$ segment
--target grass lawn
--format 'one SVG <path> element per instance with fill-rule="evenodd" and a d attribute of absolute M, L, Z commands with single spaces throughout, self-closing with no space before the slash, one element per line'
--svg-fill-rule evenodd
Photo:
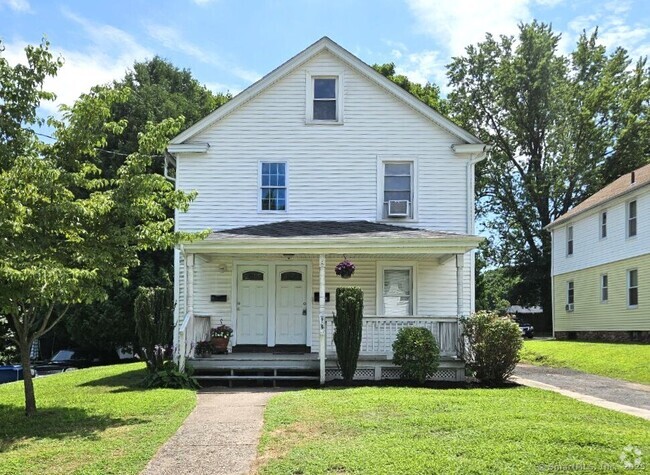
<path fill-rule="evenodd" d="M 137 386 L 144 375 L 143 363 L 130 364 L 95 368 L 54 375 L 35 379 L 35 386 L 38 414 L 31 418 L 24 417 L 23 382 L 0 385 L 0 474 L 136 474 L 142 469 L 162 444 L 172 435 L 195 406 L 196 396 L 192 390 L 145 390 Z"/>
<path fill-rule="evenodd" d="M 537 365 L 570 368 L 588 373 L 611 377 L 639 383 L 650 384 L 650 344 L 598 343 L 546 340 L 531 340 L 525 341 L 521 356 L 522 362 Z"/>
<path fill-rule="evenodd" d="M 650 421 L 587 405 L 551 392 L 522 387 L 503 389 L 458 389 L 442 390 L 383 387 L 296 391 L 283 393 L 270 400 L 265 413 L 265 423 L 258 456 L 258 473 L 265 474 L 439 474 L 461 473 L 484 474 L 527 474 L 556 471 L 579 471 L 583 473 L 629 473 L 618 458 L 628 443 L 650 454 Z"/>

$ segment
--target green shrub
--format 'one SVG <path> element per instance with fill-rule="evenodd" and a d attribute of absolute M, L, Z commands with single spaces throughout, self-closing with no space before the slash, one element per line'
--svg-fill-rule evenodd
<path fill-rule="evenodd" d="M 428 377 L 433 376 L 439 365 L 439 348 L 432 333 L 428 329 L 421 327 L 407 327 L 399 330 L 396 339 L 393 343 L 393 363 L 400 366 L 403 379 L 417 381 L 421 383 L 425 382 Z"/>
<path fill-rule="evenodd" d="M 334 316 L 335 331 L 333 337 L 336 348 L 338 363 L 345 381 L 352 381 L 356 370 L 361 342 L 362 332 L 363 292 L 359 287 L 336 288 L 336 312 Z"/>
<path fill-rule="evenodd" d="M 501 383 L 510 377 L 519 360 L 519 352 L 522 347 L 522 340 L 520 328 L 510 317 L 502 317 L 492 312 L 482 311 L 476 313 L 469 317 L 462 320 L 466 340 L 465 355 L 465 360 L 468 366 L 473 372 L 476 378 L 482 381 L 492 383 Z"/>
<path fill-rule="evenodd" d="M 155 388 L 186 389 L 198 389 L 199 387 L 198 383 L 191 375 L 191 369 L 188 368 L 187 372 L 180 371 L 175 363 L 171 361 L 165 361 L 162 365 L 162 369 L 153 372 L 149 372 L 143 381 L 143 386 L 148 389 Z"/>

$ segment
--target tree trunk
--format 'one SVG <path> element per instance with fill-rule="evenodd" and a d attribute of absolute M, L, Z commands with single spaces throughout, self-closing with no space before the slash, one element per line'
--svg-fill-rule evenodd
<path fill-rule="evenodd" d="M 31 374 L 30 347 L 31 343 L 25 339 L 20 338 L 20 345 L 21 361 L 23 372 L 23 376 L 25 400 L 25 408 L 26 416 L 31 416 L 36 414 L 36 408 L 35 395 L 32 376 Z"/>

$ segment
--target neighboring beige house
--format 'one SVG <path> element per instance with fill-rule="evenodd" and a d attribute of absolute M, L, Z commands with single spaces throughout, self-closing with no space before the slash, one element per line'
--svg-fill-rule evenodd
<path fill-rule="evenodd" d="M 608 341 L 650 341 L 650 165 L 646 165 L 617 179 L 550 224 L 547 228 L 552 234 L 553 324 L 555 337 L 561 339 L 601 340 Z"/>
<path fill-rule="evenodd" d="M 311 377 L 322 381 L 339 376 L 332 338 L 335 288 L 343 286 L 360 286 L 365 294 L 363 340 L 357 378 L 396 378 L 400 371 L 392 366 L 392 344 L 400 327 L 422 325 L 432 330 L 442 349 L 443 360 L 436 378 L 464 379 L 464 365 L 460 356 L 458 317 L 471 314 L 474 304 L 474 250 L 482 239 L 474 234 L 474 164 L 483 159 L 489 147 L 372 69 L 326 36 L 308 47 L 171 141 L 167 149 L 176 161 L 176 188 L 199 193 L 187 212 L 176 214 L 176 228 L 180 231 L 212 230 L 206 239 L 180 245 L 175 253 L 176 343 L 178 363 L 191 365 L 201 376 L 219 379 L 281 379 Z M 196 359 L 194 344 L 208 338 L 208 330 L 222 322 L 234 327 L 230 354 Z M 356 273 L 347 280 L 335 275 L 334 267 L 346 257 L 356 265 Z"/>

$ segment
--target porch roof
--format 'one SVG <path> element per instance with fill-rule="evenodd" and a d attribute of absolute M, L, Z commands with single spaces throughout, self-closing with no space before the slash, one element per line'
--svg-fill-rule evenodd
<path fill-rule="evenodd" d="M 477 247 L 483 239 L 478 236 L 459 233 L 436 231 L 365 221 L 283 221 L 213 232 L 204 240 L 183 245 L 184 249 L 189 252 L 244 253 L 326 253 L 354 252 L 358 254 L 443 254 L 464 253 Z"/>

